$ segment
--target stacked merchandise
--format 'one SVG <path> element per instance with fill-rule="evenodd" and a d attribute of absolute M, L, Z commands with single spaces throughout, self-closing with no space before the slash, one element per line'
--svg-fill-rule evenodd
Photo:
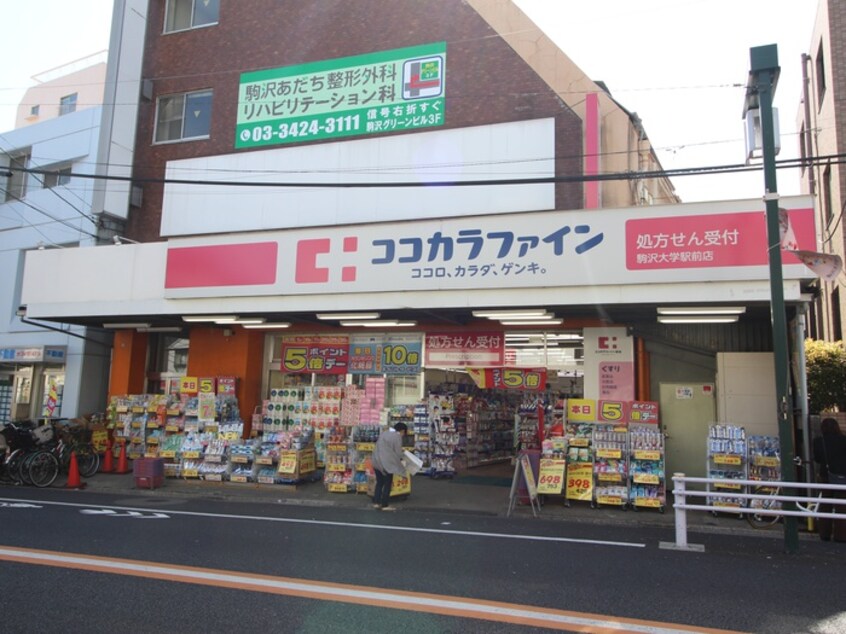
<path fill-rule="evenodd" d="M 664 436 L 656 424 L 640 424 L 632 423 L 629 427 L 630 449 L 630 468 L 631 482 L 630 499 L 633 507 L 657 508 L 663 512 L 666 502 L 666 485 L 664 467 Z"/>
<path fill-rule="evenodd" d="M 466 432 L 467 440 L 466 455 L 468 468 L 508 459 L 513 455 L 513 439 L 514 431 L 513 412 L 506 402 L 490 402 L 483 399 L 475 398 L 466 417 Z"/>
<path fill-rule="evenodd" d="M 567 483 L 566 498 L 568 505 L 570 500 L 589 501 L 593 507 L 593 470 L 594 456 L 591 444 L 593 433 L 593 423 L 568 420 L 565 427 L 565 436 L 568 444 L 567 465 Z"/>
<path fill-rule="evenodd" d="M 756 435 L 748 437 L 748 479 L 774 482 L 781 481 L 780 441 L 778 437 Z M 750 508 L 761 508 L 762 500 L 752 499 L 749 504 Z M 768 507 L 772 509 L 780 508 L 780 504 L 776 502 L 768 503 Z M 756 489 L 757 494 L 766 492 L 771 489 L 767 487 L 763 489 Z"/>
<path fill-rule="evenodd" d="M 708 478 L 721 480 L 746 479 L 747 472 L 746 467 L 747 449 L 745 428 L 739 426 L 724 424 L 716 424 L 709 427 L 707 466 Z M 728 497 L 709 497 L 708 501 L 715 509 L 729 507 L 739 508 L 744 505 L 742 498 Z M 730 483 L 708 484 L 707 491 L 716 490 L 743 492 L 745 488 L 741 484 L 736 484 Z"/>
<path fill-rule="evenodd" d="M 594 468 L 594 500 L 597 504 L 604 505 L 625 506 L 628 502 L 628 494 L 627 433 L 625 428 L 618 425 L 599 423 L 593 426 L 592 445 L 595 457 Z"/>
<path fill-rule="evenodd" d="M 538 416 L 538 402 L 529 402 L 521 404 L 518 410 L 519 420 L 519 425 L 517 431 L 517 441 L 519 449 L 524 450 L 536 450 L 541 449 L 541 445 L 538 430 L 539 419 Z"/>
<path fill-rule="evenodd" d="M 277 433 L 275 437 L 277 444 L 278 465 L 274 476 L 271 467 L 261 467 L 256 475 L 263 478 L 260 482 L 269 483 L 276 483 L 293 484 L 316 475 L 316 456 L 314 446 L 315 433 L 312 427 L 308 425 L 295 426 L 284 432 Z"/>
<path fill-rule="evenodd" d="M 228 452 L 228 441 L 218 438 L 210 440 L 206 445 L 203 457 L 203 461 L 199 468 L 199 474 L 202 479 L 208 481 L 220 481 L 224 480 L 229 468 L 227 460 Z"/>
<path fill-rule="evenodd" d="M 455 400 L 452 395 L 440 395 L 430 394 L 428 403 L 431 425 L 434 431 L 434 437 L 432 443 L 431 476 L 436 477 L 454 477 L 456 470 L 456 457 L 461 439 L 458 429 L 456 419 Z"/>
<path fill-rule="evenodd" d="M 383 377 L 367 377 L 365 380 L 364 394 L 361 402 L 359 419 L 352 424 L 376 425 L 383 424 L 382 416 L 382 412 L 385 406 L 385 397 L 386 379 Z"/>
<path fill-rule="evenodd" d="M 243 483 L 255 481 L 255 475 L 254 460 L 257 448 L 257 444 L 254 439 L 245 441 L 233 442 L 229 444 L 229 462 L 230 466 L 229 475 L 229 481 Z"/>
<path fill-rule="evenodd" d="M 413 453 L 423 462 L 423 470 L 428 472 L 432 465 L 431 437 L 432 427 L 428 409 L 425 403 L 414 405 L 413 418 L 413 425 L 412 429 L 414 436 L 414 442 Z"/>
<path fill-rule="evenodd" d="M 370 460 L 380 433 L 382 428 L 377 425 L 361 425 L 353 428 L 352 439 L 352 450 L 351 463 L 355 465 L 355 472 L 353 478 L 353 482 L 356 492 L 362 492 L 366 493 L 368 488 L 368 471 L 370 464 Z"/>
<path fill-rule="evenodd" d="M 346 493 L 352 488 L 354 477 L 354 466 L 350 461 L 350 438 L 348 434 L 351 428 L 338 426 L 328 430 L 324 438 L 325 442 L 325 459 L 324 482 L 329 492 Z"/>
<path fill-rule="evenodd" d="M 345 389 L 339 386 L 331 387 L 315 387 L 288 388 L 272 389 L 269 401 L 265 401 L 263 408 L 263 426 L 261 431 L 268 432 L 284 431 L 295 426 L 309 425 L 318 430 L 330 428 L 339 424 L 341 413 L 341 402 Z"/>

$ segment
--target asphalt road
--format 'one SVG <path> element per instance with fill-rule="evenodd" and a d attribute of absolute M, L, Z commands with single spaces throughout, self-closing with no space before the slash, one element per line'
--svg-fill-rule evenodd
<path fill-rule="evenodd" d="M 16 632 L 228 632 L 239 630 L 298 632 L 523 632 L 557 630 L 585 632 L 652 632 L 725 630 L 774 633 L 846 632 L 846 605 L 840 588 L 846 575 L 846 544 L 804 543 L 799 555 L 781 555 L 777 533 L 761 537 L 692 533 L 690 541 L 706 544 L 705 553 L 665 550 L 658 543 L 673 539 L 669 530 L 646 526 L 597 526 L 522 517 L 502 518 L 462 513 L 380 512 L 364 508 L 315 507 L 2 487 L 0 493 L 0 584 L 4 602 L 3 631 Z"/>

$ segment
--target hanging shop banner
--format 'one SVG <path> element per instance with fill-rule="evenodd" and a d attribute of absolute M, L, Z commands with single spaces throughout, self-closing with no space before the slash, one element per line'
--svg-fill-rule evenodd
<path fill-rule="evenodd" d="M 502 367 L 500 368 L 467 368 L 467 372 L 480 389 L 512 389 L 532 391 L 539 391 L 545 388 L 547 381 L 547 368 L 508 368 Z"/>
<path fill-rule="evenodd" d="M 504 336 L 502 332 L 486 332 L 462 333 L 447 332 L 443 333 L 435 332 L 426 334 L 425 367 L 495 367 L 503 365 L 504 357 Z"/>
<path fill-rule="evenodd" d="M 566 461 L 558 459 L 541 459 L 539 468 L 538 489 L 538 494 L 545 494 L 558 495 L 562 493 L 564 482 L 564 476 Z"/>
<path fill-rule="evenodd" d="M 282 337 L 280 355 L 282 372 L 293 373 L 345 374 L 348 370 L 349 364 L 349 349 L 350 345 L 348 336 L 307 336 L 290 336 Z"/>
<path fill-rule="evenodd" d="M 600 422 L 616 424 L 624 427 L 629 421 L 629 414 L 631 403 L 623 401 L 602 400 L 598 402 L 597 411 L 597 421 Z"/>
<path fill-rule="evenodd" d="M 593 462 L 587 462 L 581 463 L 575 462 L 571 462 L 568 467 L 567 474 L 566 499 L 570 499 L 584 501 L 591 501 L 593 493 Z"/>
<path fill-rule="evenodd" d="M 630 404 L 629 413 L 629 422 L 636 423 L 641 423 L 658 424 L 659 420 L 659 406 L 658 402 L 644 401 L 635 401 Z"/>
<path fill-rule="evenodd" d="M 181 377 L 179 381 L 179 393 L 182 394 L 194 395 L 198 393 L 199 389 L 199 379 L 196 377 L 187 377 Z"/>
<path fill-rule="evenodd" d="M 422 369 L 422 336 L 418 334 L 403 334 L 397 335 L 381 334 L 372 336 L 362 335 L 354 335 L 350 337 L 350 360 L 349 371 L 353 374 L 377 374 L 404 375 L 419 374 Z"/>
<path fill-rule="evenodd" d="M 237 384 L 236 377 L 232 376 L 222 376 L 217 378 L 217 391 L 218 395 L 227 396 L 234 396 L 236 393 L 236 386 Z"/>
<path fill-rule="evenodd" d="M 443 125 L 445 109 L 446 42 L 440 42 L 355 56 L 245 73 L 240 77 L 235 148 L 258 147 L 378 133 L 404 131 Z"/>
<path fill-rule="evenodd" d="M 215 403 L 215 396 L 214 392 L 200 391 L 198 395 L 198 420 L 205 423 L 214 422 L 216 410 Z"/>
<path fill-rule="evenodd" d="M 567 421 L 574 422 L 595 422 L 597 419 L 596 402 L 591 399 L 567 399 Z"/>

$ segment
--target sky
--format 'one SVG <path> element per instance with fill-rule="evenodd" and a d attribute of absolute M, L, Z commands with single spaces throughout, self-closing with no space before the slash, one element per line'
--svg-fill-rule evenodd
<path fill-rule="evenodd" d="M 514 0 L 591 79 L 604 81 L 619 104 L 639 116 L 664 169 L 674 169 L 743 163 L 745 159 L 742 108 L 749 68 L 749 48 L 777 44 L 781 73 L 773 104 L 778 108 L 782 142 L 781 160 L 799 157 L 796 119 L 801 107 L 801 53 L 809 53 L 818 0 Z M 26 88 L 35 84 L 31 76 L 108 48 L 113 0 L 0 0 L 0 79 L 0 132 L 13 128 L 16 108 Z M 684 202 L 762 197 L 764 175 L 759 171 L 746 174 L 673 177 L 676 190 Z M 778 170 L 779 194 L 799 194 L 799 177 L 796 170 Z"/>

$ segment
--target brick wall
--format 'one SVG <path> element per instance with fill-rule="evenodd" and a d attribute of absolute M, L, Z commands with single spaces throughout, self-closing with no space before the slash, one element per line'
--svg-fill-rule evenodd
<path fill-rule="evenodd" d="M 558 175 L 581 175 L 582 122 L 492 30 L 484 20 L 462 0 L 275 0 L 221 0 L 219 25 L 162 35 L 165 0 L 151 0 L 143 77 L 153 80 L 154 98 L 140 105 L 134 178 L 164 178 L 165 161 L 234 152 L 234 135 L 240 73 L 443 41 L 447 42 L 446 109 L 444 129 L 549 117 L 556 118 L 556 168 Z M 210 88 L 214 91 L 210 139 L 152 146 L 156 98 L 161 95 Z M 163 185 L 144 184 L 143 207 L 131 209 L 127 235 L 138 240 L 155 240 L 159 238 Z M 561 183 L 556 187 L 556 208 L 579 208 L 582 204 L 582 183 Z"/>

